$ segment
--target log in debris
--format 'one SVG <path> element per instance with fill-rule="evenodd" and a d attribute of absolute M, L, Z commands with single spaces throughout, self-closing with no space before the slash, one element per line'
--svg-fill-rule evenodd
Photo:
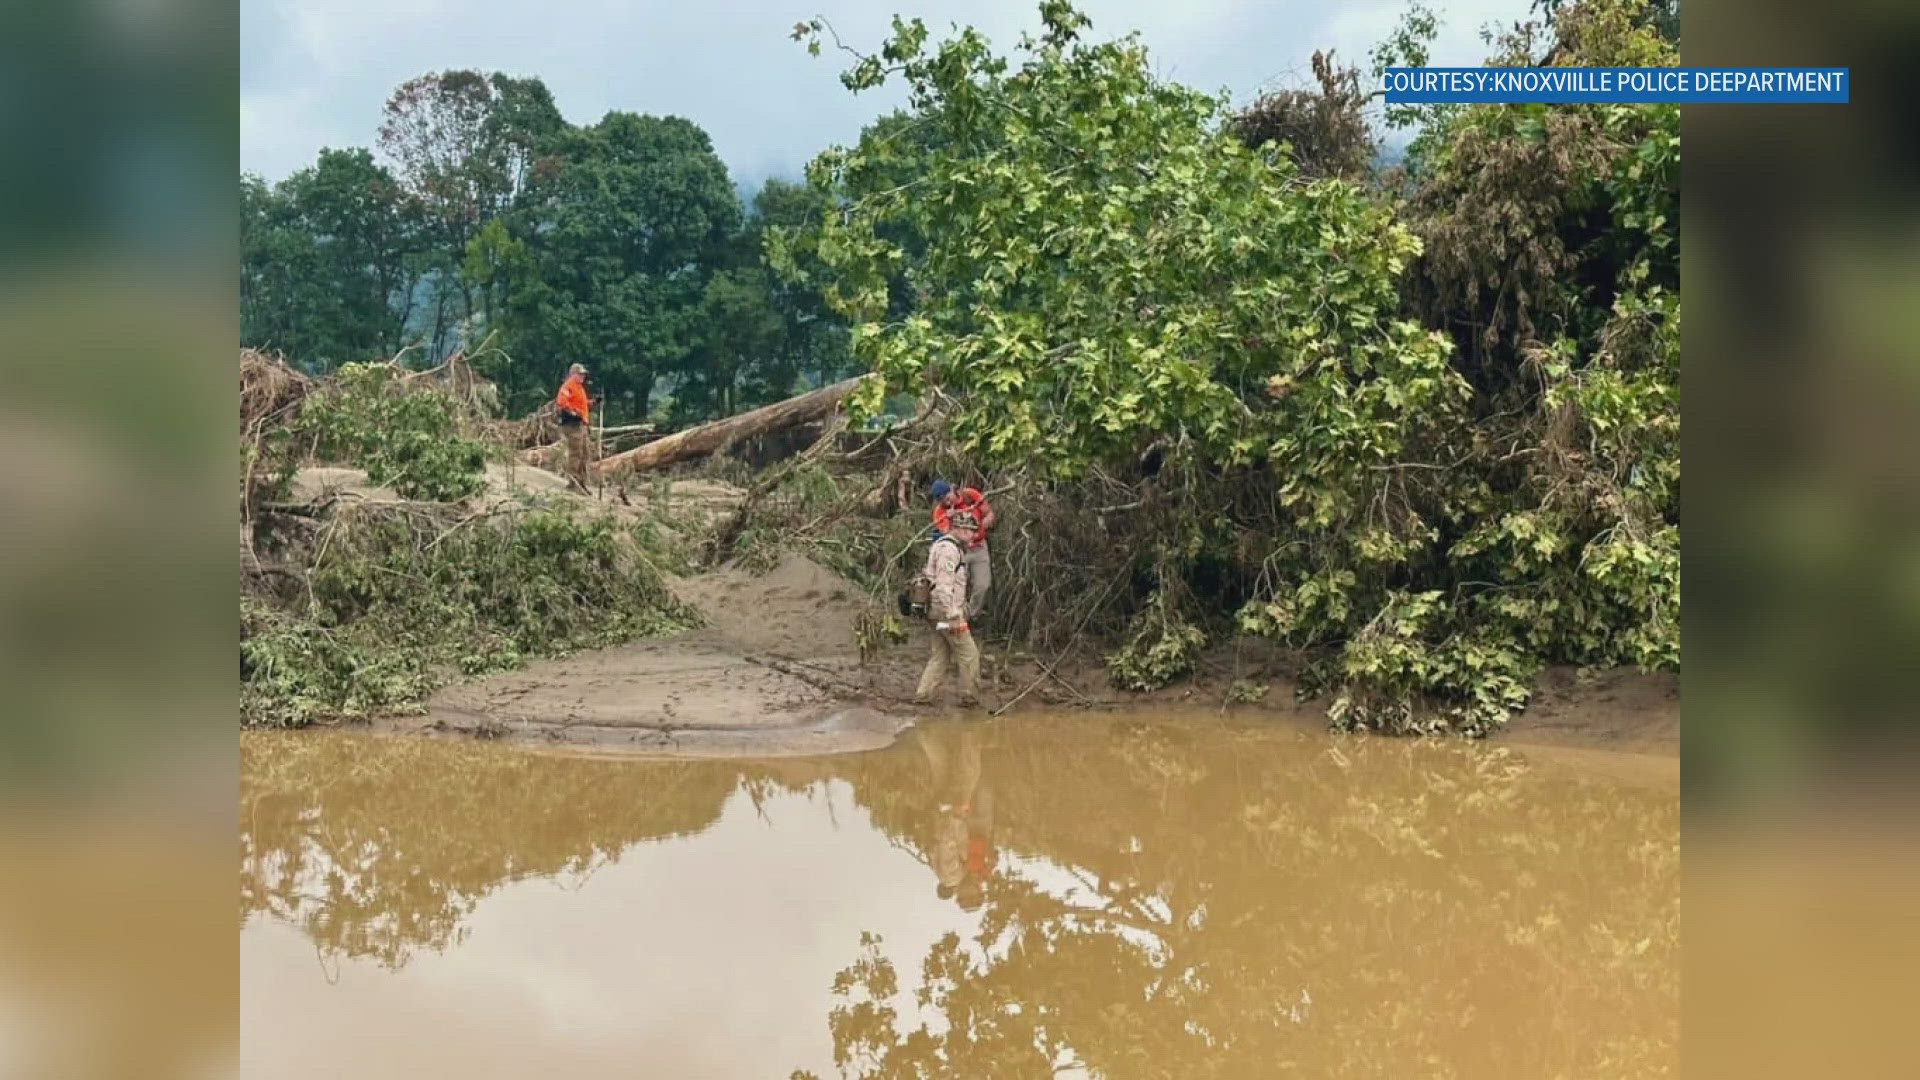
<path fill-rule="evenodd" d="M 563 443 L 556 442 L 532 446 L 519 450 L 520 462 L 550 471 L 559 472 L 565 468 L 565 448 Z M 593 430 L 590 434 L 597 440 L 603 440 L 606 445 L 611 445 L 620 440 L 632 441 L 632 437 L 650 435 L 657 426 L 651 423 L 618 426 Z"/>
<path fill-rule="evenodd" d="M 823 418 L 836 410 L 844 399 L 871 374 L 850 379 L 742 414 L 690 428 L 604 459 L 597 464 L 598 475 L 611 478 L 623 473 L 643 471 L 719 452 L 738 442 Z"/>

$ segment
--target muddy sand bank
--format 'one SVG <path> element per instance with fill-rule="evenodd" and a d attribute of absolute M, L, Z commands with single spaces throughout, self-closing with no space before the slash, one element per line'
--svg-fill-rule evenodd
<path fill-rule="evenodd" d="M 707 626 L 682 635 L 578 653 L 445 688 L 430 700 L 426 715 L 382 721 L 382 730 L 504 738 L 584 751 L 662 756 L 796 756 L 878 749 L 922 717 L 957 713 L 949 707 L 917 708 L 909 700 L 926 653 L 921 637 L 860 662 L 853 626 L 867 599 L 858 587 L 801 555 L 789 555 L 767 573 L 734 566 L 671 582 L 677 596 L 702 613 Z M 1599 766 L 1665 785 L 1678 781 L 1679 698 L 1677 677 L 1626 671 L 1586 673 L 1557 669 L 1542 674 L 1533 703 L 1492 740 L 1583 769 Z M 988 708 L 1042 714 L 1091 708 L 1178 714 L 1210 713 L 1318 730 L 1326 723 L 1319 704 L 1298 704 L 1278 661 L 1243 648 L 1211 659 L 1194 678 L 1150 695 L 1127 694 L 1108 687 L 1093 659 L 1049 663 L 1001 653 L 989 643 L 983 672 Z M 1228 689 L 1235 681 L 1269 687 L 1260 702 L 1222 707 Z"/>

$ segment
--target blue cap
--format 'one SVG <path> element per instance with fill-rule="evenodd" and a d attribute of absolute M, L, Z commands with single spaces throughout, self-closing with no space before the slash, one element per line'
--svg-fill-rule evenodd
<path fill-rule="evenodd" d="M 943 479 L 936 479 L 930 486 L 930 497 L 936 501 L 943 498 L 953 490 L 953 485 Z"/>

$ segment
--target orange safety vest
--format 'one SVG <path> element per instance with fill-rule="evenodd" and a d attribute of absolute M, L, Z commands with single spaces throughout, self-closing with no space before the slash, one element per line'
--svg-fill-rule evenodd
<path fill-rule="evenodd" d="M 575 375 L 570 375 L 563 383 L 556 397 L 556 403 L 559 408 L 577 413 L 584 425 L 589 419 L 589 400 L 584 387 L 584 379 Z"/>
<path fill-rule="evenodd" d="M 954 504 L 951 508 L 936 504 L 932 510 L 934 524 L 943 534 L 952 531 L 949 524 L 951 512 L 962 510 L 969 511 L 981 525 L 976 532 L 971 546 L 978 546 L 986 541 L 985 515 L 988 509 L 988 504 L 983 494 L 975 488 L 961 487 L 955 494 Z"/>

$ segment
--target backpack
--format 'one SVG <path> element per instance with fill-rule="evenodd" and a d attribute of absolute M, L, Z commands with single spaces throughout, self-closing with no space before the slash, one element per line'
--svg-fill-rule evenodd
<path fill-rule="evenodd" d="M 926 615 L 930 606 L 933 584 L 932 579 L 922 572 L 914 576 L 899 596 L 898 601 L 900 611 L 903 616 Z M 944 535 L 934 541 L 935 544 L 946 542 L 952 543 L 961 553 L 963 560 L 966 553 L 958 541 L 949 535 Z"/>

